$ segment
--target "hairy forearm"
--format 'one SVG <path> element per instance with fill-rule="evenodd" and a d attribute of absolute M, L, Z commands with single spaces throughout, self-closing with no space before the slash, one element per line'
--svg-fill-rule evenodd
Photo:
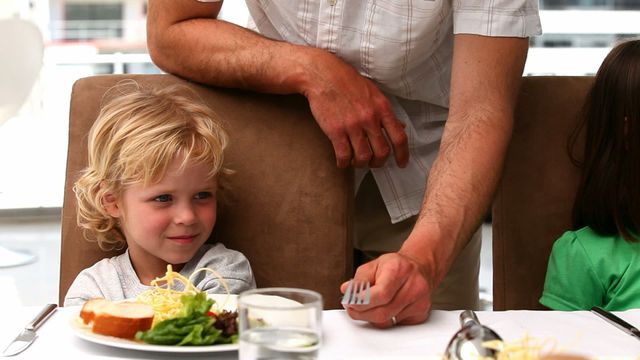
<path fill-rule="evenodd" d="M 513 127 L 513 114 L 526 54 L 526 39 L 496 39 L 468 36 L 457 42 L 454 51 L 450 112 L 444 132 L 439 154 L 430 172 L 421 213 L 414 229 L 400 251 L 426 266 L 423 270 L 437 284 L 446 274 L 451 264 L 478 226 L 489 207 L 500 176 L 505 154 Z"/>
<path fill-rule="evenodd" d="M 252 31 L 221 20 L 210 18 L 191 18 L 175 20 L 164 19 L 162 14 L 153 14 L 154 9 L 150 6 L 150 16 L 158 16 L 157 24 L 148 28 L 149 51 L 153 60 L 162 70 L 203 83 L 226 87 L 243 88 L 272 93 L 299 93 L 304 91 L 307 77 L 305 69 L 308 65 L 313 49 L 268 39 Z"/>
<path fill-rule="evenodd" d="M 441 280 L 457 255 L 477 228 L 490 205 L 501 172 L 504 156 L 511 132 L 511 114 L 475 114 L 458 115 L 474 118 L 448 127 L 443 138 L 439 155 L 431 170 L 425 194 L 423 206 L 413 233 L 417 237 L 413 246 L 424 247 L 427 249 L 409 251 L 413 254 L 428 256 L 429 261 L 435 268 L 431 269 L 436 279 Z M 412 248 L 410 239 L 405 250 Z"/>

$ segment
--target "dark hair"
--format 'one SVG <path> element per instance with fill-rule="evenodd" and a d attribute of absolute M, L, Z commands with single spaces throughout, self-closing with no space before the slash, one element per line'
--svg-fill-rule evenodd
<path fill-rule="evenodd" d="M 616 45 L 605 58 L 596 75 L 594 83 L 587 97 L 583 110 L 583 120 L 574 133 L 573 144 L 577 135 L 586 125 L 586 135 L 584 147 L 584 159 L 582 163 L 582 174 L 573 210 L 573 225 L 576 230 L 588 225 L 597 233 L 604 235 L 620 234 L 628 241 L 638 241 L 631 233 L 637 234 L 640 226 L 640 40 L 632 40 Z"/>

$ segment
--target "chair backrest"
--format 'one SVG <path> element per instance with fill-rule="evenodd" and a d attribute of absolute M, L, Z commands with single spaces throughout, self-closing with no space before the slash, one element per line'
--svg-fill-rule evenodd
<path fill-rule="evenodd" d="M 352 273 L 352 246 L 353 172 L 336 168 L 331 144 L 312 118 L 306 100 L 300 96 L 276 96 L 200 86 L 170 75 L 111 75 L 85 78 L 75 82 L 71 99 L 68 158 L 63 210 L 60 285 L 59 295 L 61 305 L 70 285 L 80 271 L 101 259 L 118 253 L 101 251 L 95 243 L 88 242 L 76 225 L 76 203 L 72 188 L 79 172 L 87 163 L 87 133 L 98 114 L 101 98 L 107 89 L 124 79 L 133 79 L 144 86 L 161 87 L 177 83 L 192 87 L 219 116 L 230 136 L 230 144 L 225 158 L 227 167 L 236 171 L 223 195 L 225 202 L 221 202 L 213 239 L 244 253 L 250 261 L 259 287 L 283 286 L 309 288 L 322 293 L 326 309 L 339 307 L 339 285 Z"/>
<path fill-rule="evenodd" d="M 538 301 L 542 292 L 549 254 L 554 241 L 565 231 L 571 229 L 571 212 L 581 171 L 571 162 L 567 149 L 568 138 L 575 127 L 586 95 L 593 82 L 593 77 L 525 77 L 523 81 L 517 106 L 514 132 L 506 157 L 503 174 L 494 201 L 492 214 L 493 248 L 493 296 L 494 310 L 527 309 L 543 309 Z"/>

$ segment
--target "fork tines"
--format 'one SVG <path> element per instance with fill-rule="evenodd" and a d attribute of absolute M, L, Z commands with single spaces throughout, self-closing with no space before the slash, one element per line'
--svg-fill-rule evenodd
<path fill-rule="evenodd" d="M 348 284 L 347 288 L 342 299 L 341 303 L 349 305 L 356 304 L 361 304 L 365 305 L 370 303 L 370 285 L 369 281 L 359 281 L 351 279 Z"/>

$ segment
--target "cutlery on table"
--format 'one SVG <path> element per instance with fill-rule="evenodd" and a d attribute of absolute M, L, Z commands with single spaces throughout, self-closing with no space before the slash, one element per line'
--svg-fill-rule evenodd
<path fill-rule="evenodd" d="M 445 351 L 445 358 L 449 360 L 496 359 L 499 351 L 487 345 L 494 341 L 502 342 L 502 338 L 494 331 L 490 328 L 481 324 L 473 310 L 463 310 L 460 315 L 460 320 L 461 329 L 456 332 L 450 341 Z"/>
<path fill-rule="evenodd" d="M 0 355 L 4 357 L 16 355 L 23 351 L 32 344 L 36 337 L 36 331 L 41 324 L 52 314 L 57 307 L 57 304 L 47 304 L 43 309 L 32 321 L 27 324 L 21 332 L 7 347 Z"/>
<path fill-rule="evenodd" d="M 635 338 L 640 339 L 640 330 L 612 313 L 599 307 L 595 306 L 591 308 L 591 312 L 597 315 L 609 323 Z"/>
<path fill-rule="evenodd" d="M 370 281 L 365 281 L 367 282 L 350 279 L 347 288 L 342 298 L 341 303 L 345 305 L 362 304 L 367 306 L 370 302 Z M 362 292 L 364 295 L 362 296 Z"/>

